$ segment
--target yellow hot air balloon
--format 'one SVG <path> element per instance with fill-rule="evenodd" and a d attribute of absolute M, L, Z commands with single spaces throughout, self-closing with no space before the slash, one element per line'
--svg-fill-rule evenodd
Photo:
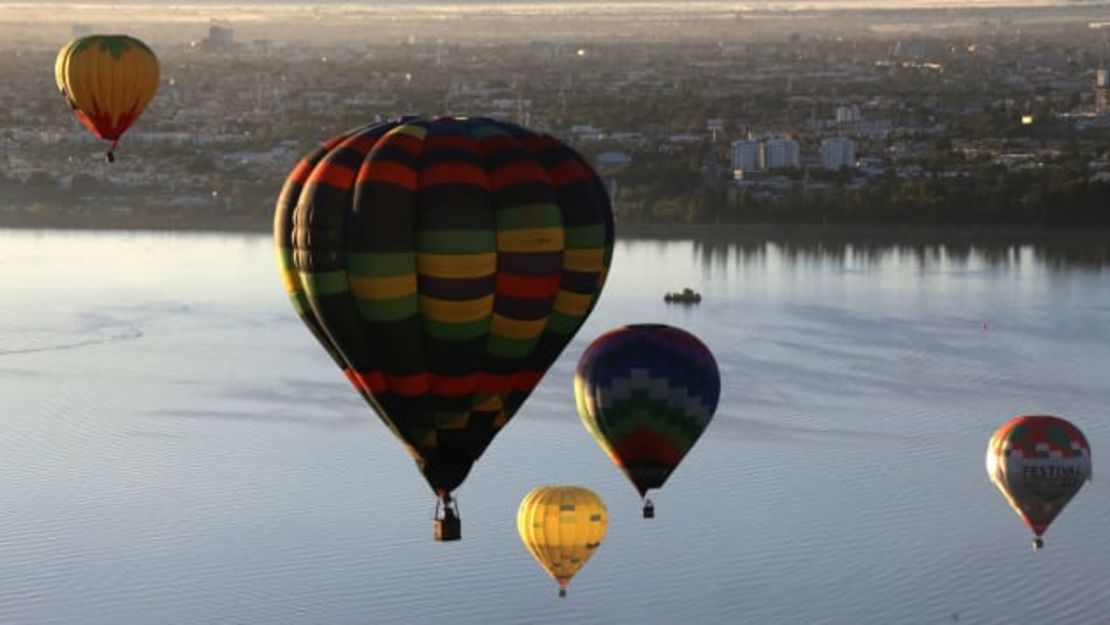
<path fill-rule="evenodd" d="M 585 564 L 600 545 L 606 534 L 608 519 L 606 507 L 600 497 L 591 490 L 576 486 L 551 485 L 536 488 L 527 494 L 522 501 L 517 516 L 518 531 L 524 545 L 545 570 L 560 584 L 559 596 L 564 598 L 571 579 Z"/>
<path fill-rule="evenodd" d="M 123 132 L 138 118 L 153 97 L 159 83 L 159 67 L 157 59 L 148 46 L 137 39 L 126 35 L 90 35 L 73 40 L 61 48 L 56 59 L 55 74 L 57 86 L 70 105 L 78 119 L 99 138 L 113 142 L 106 156 L 109 162 L 114 161 L 114 151 Z"/>

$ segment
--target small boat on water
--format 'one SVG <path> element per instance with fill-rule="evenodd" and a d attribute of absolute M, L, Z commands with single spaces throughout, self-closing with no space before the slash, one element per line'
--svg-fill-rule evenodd
<path fill-rule="evenodd" d="M 665 294 L 664 299 L 666 303 L 693 304 L 698 304 L 701 300 L 701 295 L 689 288 L 685 288 L 680 292 L 674 292 Z"/>

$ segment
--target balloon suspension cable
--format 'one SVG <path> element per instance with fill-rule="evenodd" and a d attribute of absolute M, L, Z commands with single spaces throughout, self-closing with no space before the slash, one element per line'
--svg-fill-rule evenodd
<path fill-rule="evenodd" d="M 459 517 L 459 511 L 457 499 L 452 498 L 450 494 L 446 494 L 437 500 L 436 509 L 436 517 L 439 518 L 440 505 L 442 505 L 444 516 L 444 518 Z"/>

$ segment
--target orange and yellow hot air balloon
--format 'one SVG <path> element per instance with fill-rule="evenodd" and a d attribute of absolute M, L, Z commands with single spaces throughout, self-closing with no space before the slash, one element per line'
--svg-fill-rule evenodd
<path fill-rule="evenodd" d="M 159 65 L 156 57 L 147 45 L 135 38 L 125 35 L 90 35 L 73 40 L 60 50 L 55 63 L 55 76 L 57 85 L 80 121 L 99 138 L 113 142 L 106 156 L 109 162 L 114 161 L 114 151 L 121 136 L 143 112 L 155 93 L 159 80 Z"/>

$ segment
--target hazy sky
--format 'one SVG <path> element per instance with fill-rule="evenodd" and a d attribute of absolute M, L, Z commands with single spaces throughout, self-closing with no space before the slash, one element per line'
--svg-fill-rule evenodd
<path fill-rule="evenodd" d="M 891 8 L 911 6 L 917 7 L 992 6 L 1109 5 L 1110 0 L 778 0 L 702 1 L 686 2 L 671 0 L 605 0 L 601 2 L 566 2 L 562 0 L 512 0 L 504 2 L 480 0 L 347 0 L 338 2 L 319 0 L 189 0 L 183 1 L 133 0 L 39 0 L 32 2 L 25 0 L 21 2 L 0 2 L 0 10 L 48 5 L 64 5 L 73 7 L 105 5 L 161 7 L 184 7 L 200 5 L 242 6 L 281 5 L 360 6 L 392 6 L 412 4 L 466 7 L 486 7 L 536 5 L 572 5 L 589 4 L 622 5 L 669 5 L 678 10 L 699 6 L 714 6 L 739 10 L 854 7 L 878 7 Z"/>

